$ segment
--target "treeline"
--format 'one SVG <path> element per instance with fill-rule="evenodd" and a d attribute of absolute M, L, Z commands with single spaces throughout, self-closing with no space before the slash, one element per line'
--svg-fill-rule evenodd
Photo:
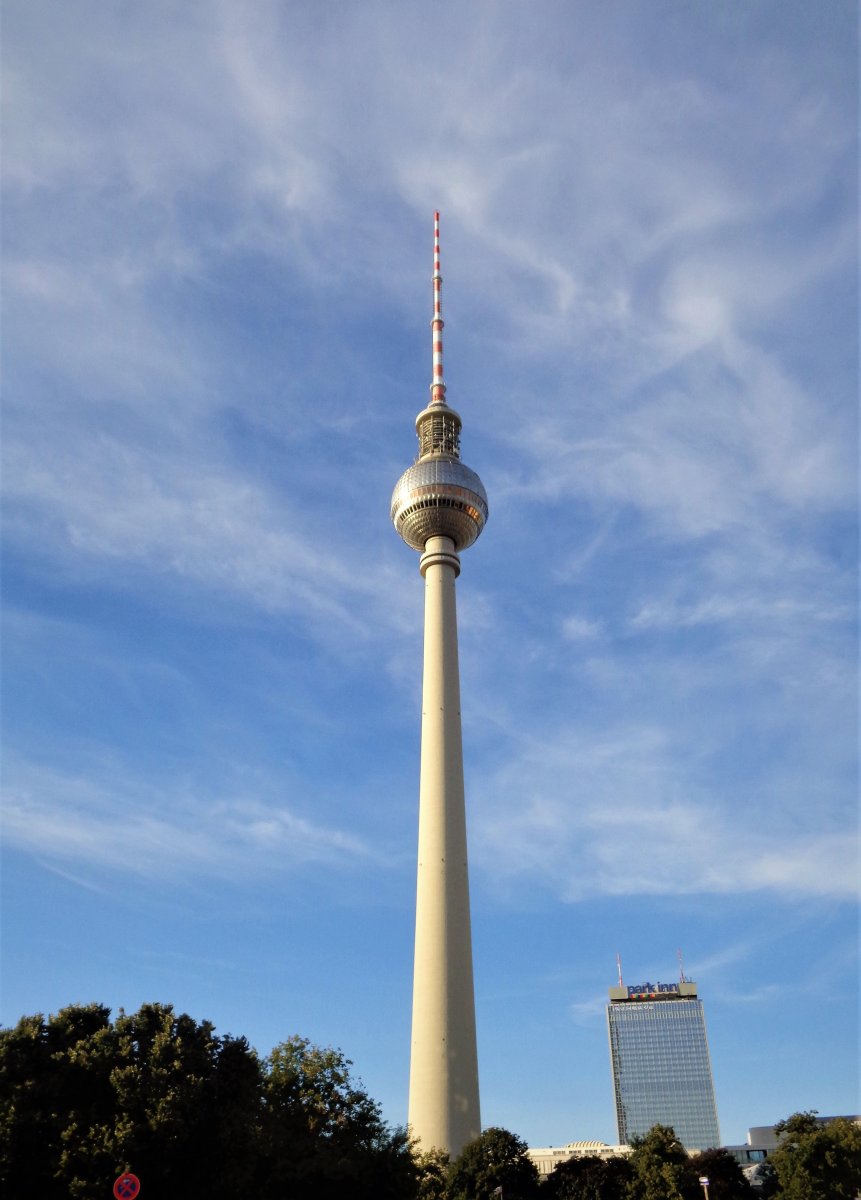
<path fill-rule="evenodd" d="M 671 1129 L 657 1126 L 636 1143 L 629 1159 L 574 1159 L 559 1166 L 542 1184 L 521 1140 L 504 1129 L 488 1129 L 452 1162 L 440 1152 L 419 1153 L 404 1129 L 387 1126 L 379 1106 L 350 1074 L 351 1064 L 340 1051 L 316 1047 L 295 1036 L 261 1058 L 242 1037 L 216 1036 L 212 1024 L 175 1014 L 171 1006 L 152 1004 L 112 1020 L 108 1007 L 70 1006 L 47 1019 L 35 1014 L 0 1032 L 0 1190 L 14 1200 L 109 1200 L 115 1178 L 128 1170 L 140 1177 L 142 1200 L 187 1200 L 195 1195 L 213 1200 L 486 1200 L 501 1195 L 503 1200 L 702 1200 L 701 1174 L 709 1177 L 710 1200 L 854 1200 L 861 1189 L 861 1129 L 840 1120 L 822 1128 L 811 1114 L 797 1114 L 784 1123 L 786 1138 L 762 1171 L 759 1191 L 752 1191 L 732 1157 L 720 1150 L 689 1158 Z"/>
<path fill-rule="evenodd" d="M 148 1004 L 132 1015 L 121 1012 L 112 1023 L 107 1006 L 70 1006 L 46 1020 L 40 1015 L 23 1018 L 14 1028 L 0 1031 L 0 1189 L 7 1198 L 110 1200 L 114 1179 L 128 1170 L 141 1180 L 141 1196 L 150 1200 L 237 1200 L 247 1197 L 344 1199 L 399 1198 L 416 1194 L 416 1167 L 405 1131 L 388 1129 L 378 1106 L 350 1076 L 350 1063 L 339 1051 L 316 1048 L 300 1037 L 291 1038 L 261 1059 L 244 1037 L 216 1036 L 211 1023 L 176 1014 L 170 1005 Z"/>
<path fill-rule="evenodd" d="M 706 1191 L 700 1180 L 707 1180 L 708 1200 L 854 1200 L 861 1195 L 861 1129 L 843 1118 L 822 1127 L 813 1113 L 798 1113 L 775 1126 L 784 1135 L 777 1151 L 759 1166 L 749 1182 L 735 1158 L 724 1149 L 712 1149 L 689 1156 L 676 1137 L 672 1128 L 656 1125 L 643 1137 L 633 1139 L 633 1150 L 628 1158 L 578 1158 L 559 1164 L 538 1193 L 557 1200 L 705 1200 Z"/>
<path fill-rule="evenodd" d="M 433 1178 L 426 1169 L 419 1191 L 423 1200 L 505 1200 L 706 1200 L 702 1179 L 708 1179 L 708 1200 L 854 1200 L 861 1195 L 861 1128 L 842 1118 L 821 1126 L 813 1113 L 798 1113 L 775 1127 L 784 1135 L 772 1157 L 758 1167 L 754 1183 L 748 1181 L 735 1158 L 722 1148 L 689 1155 L 670 1128 L 656 1124 L 645 1136 L 633 1139 L 631 1153 L 626 1157 L 575 1157 L 557 1165 L 551 1175 L 541 1182 L 525 1153 L 527 1147 L 513 1134 L 497 1129 L 486 1130 L 453 1164 L 442 1164 Z"/>

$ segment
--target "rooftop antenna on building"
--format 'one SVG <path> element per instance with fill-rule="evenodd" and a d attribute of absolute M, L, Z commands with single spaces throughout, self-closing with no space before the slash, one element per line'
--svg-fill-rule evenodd
<path fill-rule="evenodd" d="M 688 982 L 684 970 L 682 949 L 678 949 L 677 954 L 679 963 L 680 979 L 680 984 L 684 984 Z"/>
<path fill-rule="evenodd" d="M 623 983 L 621 956 L 617 953 L 616 957 L 618 980 L 618 985 L 620 988 L 624 986 Z"/>

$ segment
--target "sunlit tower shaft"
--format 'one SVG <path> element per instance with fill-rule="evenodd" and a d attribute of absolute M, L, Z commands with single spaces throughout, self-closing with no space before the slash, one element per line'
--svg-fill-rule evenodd
<path fill-rule="evenodd" d="M 460 569 L 459 552 L 474 543 L 489 516 L 486 495 L 479 477 L 460 461 L 460 416 L 447 405 L 442 363 L 441 280 L 439 250 L 439 213 L 435 214 L 434 256 L 433 372 L 430 404 L 415 418 L 420 450 L 416 462 L 402 475 L 393 492 L 391 514 L 396 529 L 409 546 L 421 552 L 420 570 L 425 582 L 425 616 L 416 926 L 408 1125 L 425 1150 L 437 1147 L 456 1155 L 465 1143 L 481 1133 L 469 899 L 455 585 Z"/>

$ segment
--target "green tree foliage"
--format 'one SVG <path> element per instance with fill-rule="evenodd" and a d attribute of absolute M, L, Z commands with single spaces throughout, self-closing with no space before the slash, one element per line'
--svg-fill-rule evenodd
<path fill-rule="evenodd" d="M 50 1200 L 100 1200 L 111 1195 L 113 1180 L 124 1170 L 134 1170 L 147 1194 L 168 1200 L 203 1194 L 212 1200 L 235 1200 L 242 1196 L 319 1200 L 348 1195 L 354 1200 L 415 1200 L 418 1172 L 406 1132 L 387 1128 L 375 1103 L 349 1075 L 349 1062 L 338 1051 L 317 1049 L 301 1038 L 291 1038 L 262 1062 L 243 1038 L 216 1037 L 211 1024 L 173 1013 L 171 1006 L 152 1004 L 129 1016 L 121 1011 L 113 1024 L 104 1005 L 72 1006 L 45 1020 L 41 1015 L 23 1018 L 16 1027 L 0 1031 L 0 1190 L 4 1196 Z"/>
<path fill-rule="evenodd" d="M 709 1180 L 709 1200 L 754 1200 L 755 1195 L 743 1173 L 740 1165 L 733 1155 L 723 1149 L 711 1149 L 693 1155 L 690 1162 L 694 1177 L 706 1176 Z"/>
<path fill-rule="evenodd" d="M 119 1014 L 114 1027 L 117 1061 L 110 1075 L 119 1120 L 115 1122 L 113 1142 L 109 1142 L 115 1160 L 148 1181 L 148 1188 L 168 1197 L 181 1194 L 192 1163 L 218 1196 L 224 1195 L 223 1180 L 213 1174 L 210 1148 L 215 1117 L 214 1095 L 221 1064 L 221 1039 L 216 1038 L 210 1022 L 196 1023 L 189 1015 L 175 1015 L 170 1005 L 144 1005 L 137 1014 Z M 246 1157 L 250 1147 L 242 1146 L 240 1152 Z M 253 1127 L 249 1126 L 249 1136 L 253 1138 Z"/>
<path fill-rule="evenodd" d="M 490 1200 L 501 1187 L 503 1200 L 530 1200 L 538 1194 L 538 1171 L 527 1155 L 527 1146 L 519 1137 L 502 1128 L 489 1128 L 467 1145 L 450 1166 L 448 1178 L 448 1200 Z"/>
<path fill-rule="evenodd" d="M 249 1178 L 248 1168 L 254 1152 L 260 1091 L 260 1064 L 243 1039 L 216 1038 L 208 1021 L 198 1024 L 186 1015 L 176 1016 L 169 1005 L 145 1005 L 133 1016 L 121 1012 L 113 1025 L 104 1005 L 72 1006 L 45 1020 L 41 1015 L 23 1018 L 14 1029 L 0 1031 L 0 1181 L 10 1194 L 85 1198 L 108 1195 L 115 1176 L 130 1168 L 165 1198 L 182 1195 L 191 1176 L 213 1197 L 228 1200 Z"/>
<path fill-rule="evenodd" d="M 541 1192 L 542 1199 L 551 1200 L 627 1200 L 632 1180 L 632 1170 L 626 1158 L 616 1157 L 605 1159 L 595 1156 L 573 1157 L 558 1164 L 545 1182 Z"/>
<path fill-rule="evenodd" d="M 48 1200 L 86 1195 L 93 1175 L 112 1170 L 113 1094 L 110 1076 L 116 1060 L 109 1009 L 96 1004 L 65 1009 L 46 1022 L 40 1014 L 23 1018 L 14 1029 L 0 1032 L 0 1183 L 6 1196 L 40 1195 Z M 79 1159 L 84 1165 L 83 1175 L 78 1170 Z"/>
<path fill-rule="evenodd" d="M 854 1200 L 861 1192 L 861 1128 L 846 1118 L 839 1118 L 820 1125 L 814 1111 L 794 1114 L 774 1127 L 781 1137 L 780 1145 L 769 1157 L 769 1162 L 776 1172 L 779 1186 L 778 1197 L 783 1200 Z"/>
<path fill-rule="evenodd" d="M 435 1148 L 429 1151 L 417 1153 L 416 1159 L 419 1176 L 417 1200 L 447 1200 L 447 1180 L 450 1163 L 450 1157 L 446 1151 Z"/>
<path fill-rule="evenodd" d="M 796 1140 L 815 1133 L 821 1127 L 818 1116 L 818 1110 L 807 1110 L 797 1112 L 777 1123 L 774 1127 L 774 1131 L 778 1138 L 789 1135 L 791 1139 Z"/>
<path fill-rule="evenodd" d="M 284 1195 L 307 1196 L 320 1200 L 348 1195 L 354 1200 L 376 1197 L 395 1200 L 416 1195 L 418 1174 L 409 1140 L 403 1130 L 390 1131 L 381 1117 L 379 1106 L 350 1078 L 350 1062 L 338 1050 L 314 1048 L 306 1039 L 295 1036 L 275 1049 L 265 1064 L 263 1130 L 263 1176 L 284 1189 Z"/>
<path fill-rule="evenodd" d="M 703 1193 L 691 1166 L 691 1160 L 671 1127 L 658 1124 L 652 1127 L 645 1136 L 632 1138 L 632 1152 L 628 1160 L 632 1171 L 631 1194 L 636 1200 L 701 1200 Z"/>

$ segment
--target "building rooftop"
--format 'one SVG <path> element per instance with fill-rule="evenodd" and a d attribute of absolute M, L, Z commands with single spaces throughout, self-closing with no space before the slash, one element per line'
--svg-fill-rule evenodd
<path fill-rule="evenodd" d="M 658 1000 L 677 1000 L 683 998 L 697 998 L 697 984 L 690 981 L 666 984 L 658 982 L 652 983 L 648 981 L 640 984 L 629 986 L 617 986 L 609 988 L 609 998 L 612 1003 L 631 1001 Z"/>

